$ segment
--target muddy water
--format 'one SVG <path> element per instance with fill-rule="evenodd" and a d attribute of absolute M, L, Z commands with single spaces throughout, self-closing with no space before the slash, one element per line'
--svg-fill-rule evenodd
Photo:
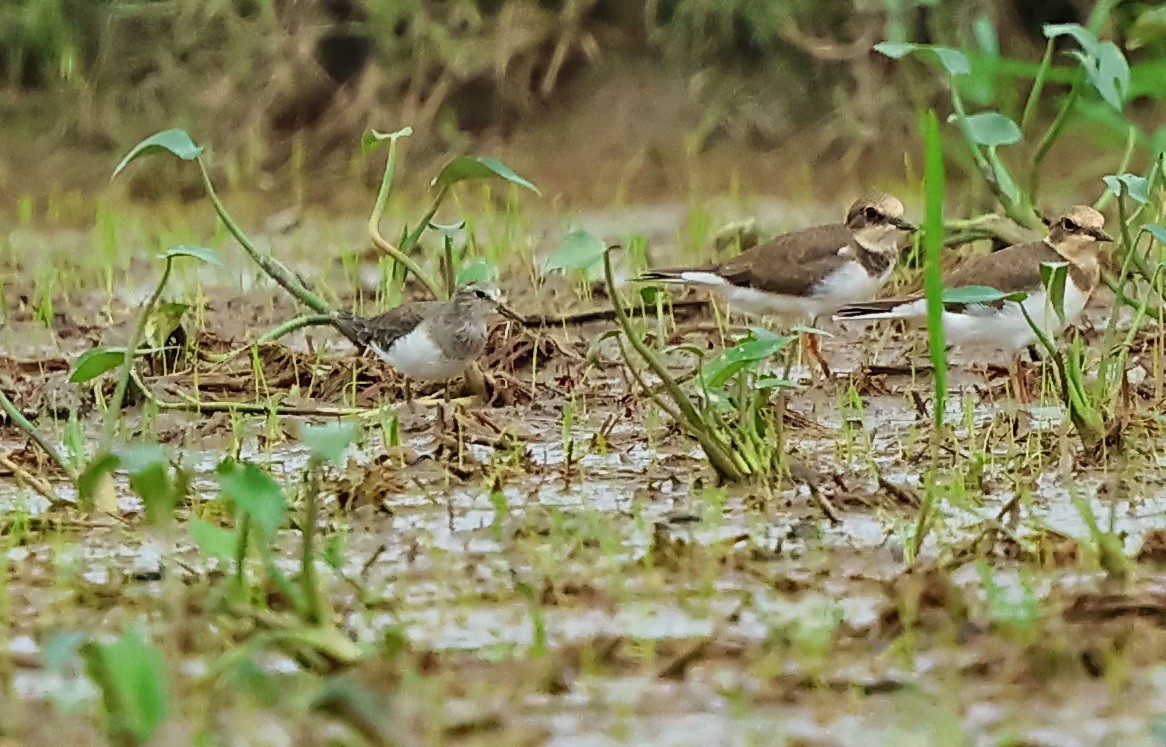
<path fill-rule="evenodd" d="M 820 488 L 841 513 L 838 525 L 823 520 L 804 486 L 713 487 L 696 447 L 637 399 L 623 401 L 625 382 L 613 365 L 561 365 L 573 374 L 573 390 L 542 377 L 538 405 L 486 409 L 493 426 L 520 435 L 522 459 L 482 441 L 465 445 L 461 457 L 424 458 L 437 447 L 433 412 L 404 417 L 407 461 L 377 461 L 386 451 L 377 433 L 344 469 L 329 473 L 324 532 L 345 538 L 338 570 L 318 564 L 342 630 L 372 650 L 388 634 L 402 634 L 423 680 L 378 679 L 374 657 L 353 667 L 378 696 L 398 703 L 397 729 L 439 736 L 438 741 L 565 745 L 814 744 L 1160 744 L 1153 715 L 1166 711 L 1166 671 L 1160 661 L 1166 592 L 1153 562 L 1138 563 L 1128 581 L 1111 580 L 1090 555 L 1090 514 L 1133 556 L 1166 515 L 1158 442 L 1151 428 L 1122 459 L 1100 467 L 1081 464 L 1062 409 L 1048 401 L 1018 407 L 978 373 L 956 372 L 947 411 L 955 446 L 936 460 L 934 519 L 913 573 L 904 557 L 920 515 L 902 496 L 925 494 L 931 423 L 916 413 L 909 391 L 931 398 L 929 376 L 889 375 L 864 384 L 850 374 L 862 362 L 912 359 L 911 337 L 875 347 L 863 329 L 841 328 L 824 346 L 840 372 L 835 380 L 810 386 L 805 368 L 793 369 L 808 384 L 790 403 L 813 424 L 789 426 L 791 452 L 821 476 Z M 119 478 L 120 518 L 74 518 L 59 528 L 35 528 L 7 549 L 10 628 L 6 645 L 19 662 L 9 689 L 26 707 L 93 708 L 98 694 L 76 669 L 55 670 L 39 662 L 44 643 L 60 628 L 117 632 L 139 615 L 164 630 L 166 584 L 177 577 L 197 595 L 224 565 L 200 555 L 185 526 L 216 498 L 212 472 L 229 437 L 218 432 L 203 445 L 193 436 L 175 451 L 198 475 L 191 507 L 182 510 L 173 548 L 142 527 L 141 505 Z M 649 235 L 662 256 L 683 253 L 689 209 L 671 205 L 534 222 L 529 249 L 538 254 L 565 225 L 585 226 L 605 236 Z M 241 294 L 251 316 L 237 328 L 209 304 L 206 318 L 239 344 L 244 331 L 277 321 L 287 308 L 232 274 L 214 269 L 181 276 L 179 288 Z M 242 456 L 268 467 L 293 493 L 307 453 L 255 417 L 242 419 Z M 321 241 L 359 246 L 360 223 L 336 222 L 273 240 L 303 272 L 334 289 L 342 277 L 334 266 L 308 262 L 308 247 Z M 0 484 L 0 505 L 6 516 L 44 517 L 48 503 L 7 479 Z M 189 678 L 207 670 L 225 643 L 213 637 L 194 641 L 171 669 Z M 288 529 L 277 540 L 276 566 L 296 572 L 300 534 Z M 776 227 L 790 211 L 780 203 L 755 203 L 710 212 L 764 215 Z M 92 344 L 93 333 L 58 334 L 48 353 L 66 358 Z M 958 550 L 992 528 L 1002 537 L 969 562 L 949 565 Z M 76 290 L 62 306 L 76 317 L 106 313 L 91 306 L 101 290 Z M 301 665 L 276 653 L 258 660 L 268 672 L 292 678 Z M 555 333 L 565 347 L 585 350 L 598 326 Z M 372 485 L 362 504 L 341 510 L 337 496 L 352 483 Z M 207 418 L 170 413 L 167 426 L 197 432 Z M 578 415 L 565 437 L 560 423 L 569 400 Z M 191 625 L 209 626 L 209 611 L 192 604 Z M 547 305 L 588 303 L 561 290 Z M 295 713 L 274 708 L 264 717 L 294 724 Z M 1042 541 L 1056 544 L 1041 562 L 1031 557 Z M 601 449 L 593 437 L 614 417 Z M 1015 514 L 1000 515 L 1021 491 Z M 124 326 L 104 334 L 115 344 Z M 14 344 L 13 357 L 35 354 Z M 6 447 L 22 443 L 9 429 Z M 200 718 L 179 708 L 178 720 Z"/>

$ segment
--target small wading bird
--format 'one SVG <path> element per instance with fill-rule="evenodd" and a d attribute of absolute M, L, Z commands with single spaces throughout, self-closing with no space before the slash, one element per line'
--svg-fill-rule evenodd
<path fill-rule="evenodd" d="M 1013 245 L 991 254 L 975 256 L 945 275 L 942 285 L 949 289 L 971 286 L 988 286 L 1004 293 L 1026 292 L 1023 308 L 1047 337 L 1054 338 L 1079 319 L 1100 278 L 1099 254 L 1103 243 L 1114 240 L 1104 231 L 1104 215 L 1091 207 L 1078 205 L 1071 208 L 1051 224 L 1048 236 L 1042 240 Z M 1037 341 L 1037 337 L 1025 317 L 1018 302 L 1000 300 L 973 304 L 945 303 L 942 318 L 945 340 L 948 345 L 1002 350 L 1012 355 Z M 922 293 L 907 298 L 846 305 L 833 316 L 834 320 L 872 320 L 905 319 L 921 323 L 926 321 L 927 307 Z M 1041 276 L 1041 264 L 1068 263 L 1068 269 L 1063 298 L 1063 318 L 1049 298 Z"/>
<path fill-rule="evenodd" d="M 732 309 L 758 316 L 772 316 L 786 323 L 815 322 L 817 318 L 833 313 L 846 304 L 873 299 L 892 272 L 898 257 L 901 232 L 913 232 L 916 227 L 903 219 L 904 207 L 900 200 L 886 193 L 856 200 L 847 212 L 845 223 L 823 225 L 780 235 L 723 263 L 704 267 L 646 271 L 638 280 L 705 286 L 720 294 Z M 829 369 L 819 350 L 816 336 L 808 335 L 803 338 L 805 350 L 828 377 Z"/>
<path fill-rule="evenodd" d="M 459 376 L 484 350 L 487 340 L 487 317 L 494 310 L 514 320 L 517 316 L 503 305 L 497 291 L 473 282 L 457 288 L 448 301 L 433 300 L 408 302 L 373 317 L 357 317 L 347 312 L 337 313 L 335 324 L 346 336 L 367 348 L 406 377 L 406 396 L 411 402 L 408 380 L 446 382 Z"/>

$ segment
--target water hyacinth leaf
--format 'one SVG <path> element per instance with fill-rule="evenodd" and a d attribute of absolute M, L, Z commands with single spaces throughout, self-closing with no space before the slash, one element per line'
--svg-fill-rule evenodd
<path fill-rule="evenodd" d="M 410 136 L 413 132 L 411 127 L 407 126 L 397 131 L 389 133 L 383 133 L 373 129 L 368 130 L 362 135 L 361 142 L 362 153 L 368 153 L 380 146 L 380 144 L 386 141 L 394 141 L 402 137 Z"/>
<path fill-rule="evenodd" d="M 125 354 L 125 347 L 97 347 L 89 350 L 81 354 L 74 362 L 70 377 L 70 381 L 74 383 L 85 383 L 107 372 L 123 365 Z"/>
<path fill-rule="evenodd" d="M 113 643 L 89 642 L 82 647 L 81 652 L 86 664 L 86 672 L 102 693 L 107 730 L 115 743 L 143 744 L 150 740 L 165 716 L 169 699 L 167 676 L 161 652 L 144 638 L 138 630 L 129 630 Z"/>
<path fill-rule="evenodd" d="M 1028 295 L 1023 292 L 1015 292 L 1007 293 L 988 286 L 973 285 L 946 289 L 942 290 L 942 304 L 947 305 L 964 305 L 991 304 L 1002 300 L 1017 302 L 1024 300 Z"/>
<path fill-rule="evenodd" d="M 727 349 L 704 364 L 701 369 L 701 380 L 706 389 L 719 389 L 730 379 L 742 370 L 769 358 L 783 350 L 795 337 L 778 335 L 767 329 L 754 327 L 749 338 Z"/>
<path fill-rule="evenodd" d="M 190 527 L 191 535 L 202 556 L 210 558 L 217 558 L 228 563 L 234 560 L 238 544 L 238 536 L 236 532 L 195 517 L 191 519 Z"/>
<path fill-rule="evenodd" d="M 894 59 L 900 59 L 908 55 L 923 51 L 928 56 L 934 57 L 947 71 L 951 75 L 963 75 L 971 72 L 971 67 L 967 57 L 961 51 L 951 48 L 903 42 L 882 42 L 874 46 L 874 50 Z"/>
<path fill-rule="evenodd" d="M 1126 195 L 1137 203 L 1145 205 L 1149 200 L 1148 180 L 1144 177 L 1128 173 L 1118 175 L 1109 175 L 1102 178 L 1111 192 L 1118 197 L 1122 197 L 1123 187 Z"/>
<path fill-rule="evenodd" d="M 964 117 L 964 124 L 971 140 L 979 145 L 994 146 L 1009 145 L 1020 141 L 1022 137 L 1021 129 L 1009 116 L 996 112 L 981 112 Z M 953 119 L 959 115 L 953 115 Z"/>
<path fill-rule="evenodd" d="M 474 258 L 458 270 L 455 279 L 456 285 L 462 285 L 473 282 L 480 283 L 495 283 L 499 274 L 498 266 L 483 258 Z"/>
<path fill-rule="evenodd" d="M 347 450 L 360 433 L 361 428 L 359 422 L 341 422 L 318 426 L 304 426 L 300 432 L 300 440 L 309 447 L 313 456 L 317 459 L 339 465 L 343 464 L 344 458 Z"/>
<path fill-rule="evenodd" d="M 1064 300 L 1066 283 L 1068 275 L 1068 263 L 1064 262 L 1041 263 L 1040 272 L 1042 281 L 1047 293 L 1047 301 L 1053 308 L 1062 325 L 1065 321 Z"/>
<path fill-rule="evenodd" d="M 195 144 L 186 131 L 181 129 L 169 129 L 158 133 L 143 140 L 133 147 L 114 169 L 111 180 L 124 170 L 132 161 L 141 156 L 148 155 L 162 151 L 168 152 L 184 160 L 192 160 L 196 158 L 203 152 L 203 148 Z"/>
<path fill-rule="evenodd" d="M 447 187 L 462 180 L 498 177 L 538 194 L 542 195 L 535 185 L 519 175 L 496 158 L 485 157 L 457 156 L 445 165 L 432 182 L 433 186 Z"/>
<path fill-rule="evenodd" d="M 571 270 L 586 270 L 597 265 L 602 258 L 607 249 L 606 244 L 598 237 L 584 230 L 576 230 L 567 234 L 556 248 L 546 259 L 543 266 L 544 274 L 556 271 Z"/>
<path fill-rule="evenodd" d="M 169 259 L 179 257 L 188 257 L 197 259 L 204 263 L 221 267 L 225 265 L 217 252 L 211 248 L 187 244 L 183 244 L 169 248 L 159 256 L 162 258 Z"/>
<path fill-rule="evenodd" d="M 284 520 L 287 509 L 287 500 L 281 487 L 267 472 L 250 463 L 233 463 L 225 462 L 218 468 L 218 479 L 221 492 L 234 503 L 239 511 L 249 516 L 261 533 L 269 540 L 273 538 Z"/>
<path fill-rule="evenodd" d="M 1149 233 L 1162 245 L 1166 246 L 1166 227 L 1154 224 L 1146 224 L 1141 229 Z"/>

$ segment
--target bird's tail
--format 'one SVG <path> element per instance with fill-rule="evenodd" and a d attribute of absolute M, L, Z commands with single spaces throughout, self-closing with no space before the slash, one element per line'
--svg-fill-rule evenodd
<path fill-rule="evenodd" d="M 912 308 L 912 302 L 901 299 L 886 300 L 866 302 L 846 305 L 835 312 L 832 318 L 836 320 L 879 320 L 909 318 L 915 316 Z"/>
<path fill-rule="evenodd" d="M 346 310 L 336 311 L 333 317 L 333 325 L 350 341 L 361 347 L 367 346 L 370 335 L 366 321 Z"/>
<path fill-rule="evenodd" d="M 718 286 L 727 284 L 725 279 L 708 269 L 692 268 L 676 268 L 672 269 L 649 270 L 645 271 L 634 280 L 641 282 L 653 282 L 669 284 L 684 284 Z"/>

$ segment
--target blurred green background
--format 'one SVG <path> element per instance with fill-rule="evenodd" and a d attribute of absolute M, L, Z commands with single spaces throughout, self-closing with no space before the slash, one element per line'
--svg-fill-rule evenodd
<path fill-rule="evenodd" d="M 0 178 L 6 208 L 23 195 L 101 188 L 116 157 L 141 137 L 169 126 L 182 126 L 215 151 L 215 164 L 228 188 L 294 194 L 306 201 L 345 202 L 378 180 L 380 164 L 359 157 L 359 136 L 369 126 L 388 131 L 410 124 L 417 134 L 408 142 L 410 174 L 423 175 L 450 152 L 497 153 L 551 196 L 572 203 L 623 201 L 736 189 L 822 198 L 835 195 L 839 179 L 863 186 L 912 179 L 918 151 L 917 111 L 933 106 L 946 116 L 945 80 L 920 63 L 905 66 L 871 51 L 877 41 L 911 41 L 960 47 L 978 64 L 964 91 L 971 105 L 1011 112 L 1022 105 L 1046 43 L 1043 23 L 1080 23 L 1119 43 L 1134 74 L 1128 106 L 1121 116 L 1085 106 L 1049 166 L 1051 178 L 1089 180 L 1113 170 L 1130 121 L 1145 133 L 1134 166 L 1162 147 L 1162 97 L 1166 95 L 1166 5 L 1135 1 L 1093 3 L 1068 0 L 384 0 L 5 0 L 0 7 L 0 57 L 3 61 L 3 99 L 0 105 Z M 172 175 L 144 169 L 128 186 L 138 199 L 173 194 Z M 1067 89 L 1073 63 L 1066 50 L 1048 85 Z M 958 154 L 951 177 L 962 178 Z"/>

